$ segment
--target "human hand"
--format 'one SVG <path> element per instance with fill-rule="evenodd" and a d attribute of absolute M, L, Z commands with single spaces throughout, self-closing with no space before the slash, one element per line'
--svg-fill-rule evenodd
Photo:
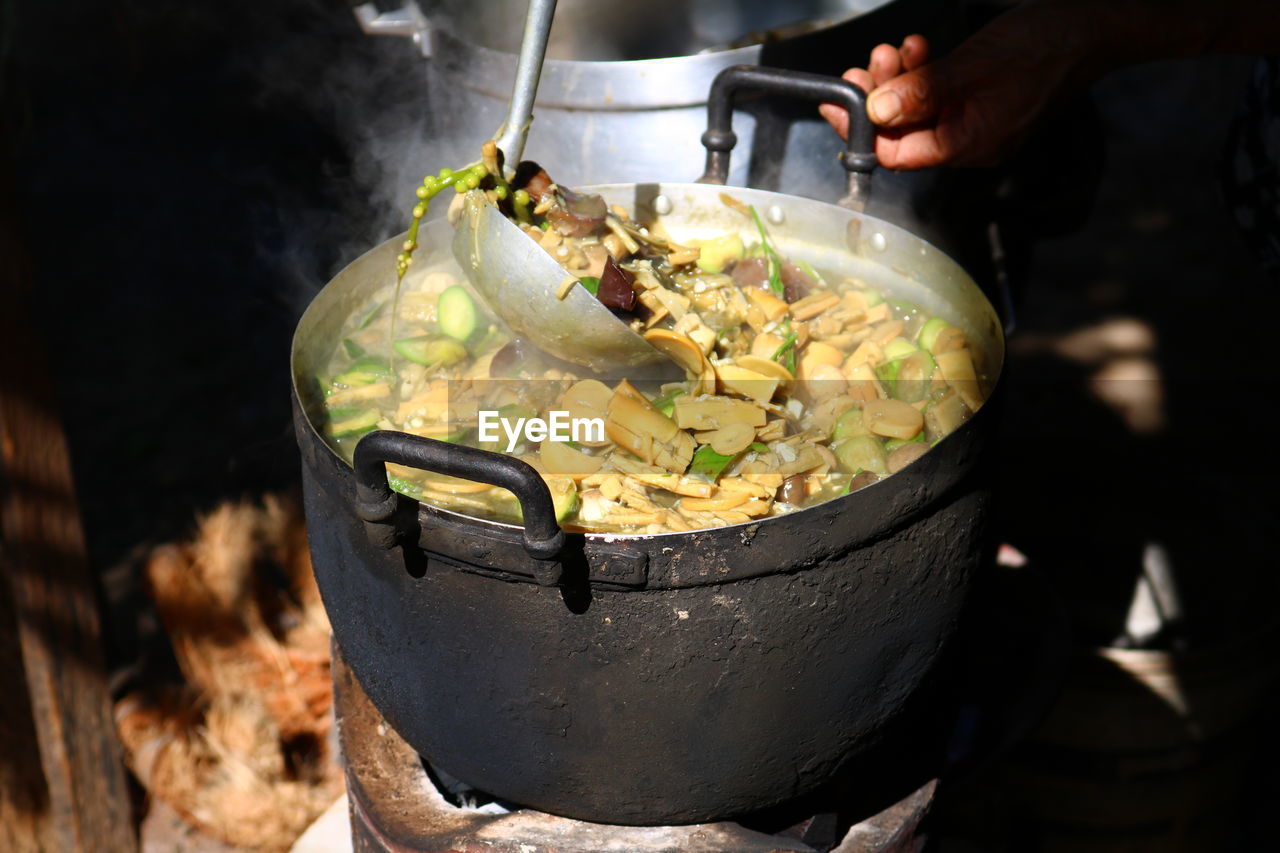
<path fill-rule="evenodd" d="M 867 69 L 852 68 L 842 76 L 869 91 L 867 113 L 877 127 L 876 153 L 882 165 L 892 169 L 916 169 L 940 165 L 986 166 L 1000 162 L 1023 142 L 1046 107 L 1087 79 L 1092 58 L 1084 20 L 1034 5 L 1025 11 L 1020 8 L 999 17 L 941 60 L 929 62 L 929 44 L 921 35 L 908 36 L 899 48 L 883 43 L 872 51 Z M 848 116 L 845 108 L 825 103 L 819 110 L 843 137 L 847 134 Z"/>

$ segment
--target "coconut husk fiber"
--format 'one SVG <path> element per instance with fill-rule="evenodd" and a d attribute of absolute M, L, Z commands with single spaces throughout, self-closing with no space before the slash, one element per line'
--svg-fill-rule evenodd
<path fill-rule="evenodd" d="M 329 668 L 329 628 L 312 575 L 303 524 L 296 500 L 268 494 L 259 502 L 226 503 L 199 520 L 192 540 L 153 548 L 145 564 L 146 583 L 186 683 L 133 692 L 116 704 L 116 719 L 131 769 L 149 794 L 167 803 L 186 820 L 220 841 L 247 849 L 283 852 L 342 792 L 341 774 L 329 750 L 332 696 Z"/>

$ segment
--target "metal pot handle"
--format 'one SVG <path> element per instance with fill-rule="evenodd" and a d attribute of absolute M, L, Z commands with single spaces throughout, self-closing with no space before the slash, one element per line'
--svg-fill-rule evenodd
<path fill-rule="evenodd" d="M 354 15 L 362 31 L 367 35 L 408 37 L 412 39 L 424 57 L 431 57 L 431 26 L 416 2 L 409 0 L 400 8 L 389 11 L 382 11 L 375 2 L 361 2 L 361 0 L 349 0 Z"/>
<path fill-rule="evenodd" d="M 878 161 L 874 152 L 875 130 L 866 112 L 866 93 L 858 86 L 841 78 L 753 65 L 739 65 L 724 69 L 714 79 L 708 98 L 708 128 L 700 140 L 707 150 L 705 172 L 698 182 L 724 185 L 728 178 L 730 154 L 738 139 L 732 128 L 732 110 L 734 97 L 738 90 L 764 91 L 806 100 L 836 103 L 846 107 L 850 116 L 846 150 L 840 154 L 840 161 L 848 173 L 848 192 L 839 205 L 860 211 L 865 208 L 870 189 L 870 176 Z"/>
<path fill-rule="evenodd" d="M 356 478 L 356 512 L 364 521 L 376 524 L 386 524 L 396 512 L 399 497 L 389 486 L 384 465 L 388 462 L 501 487 L 514 493 L 520 504 L 523 516 L 523 545 L 530 556 L 538 560 L 554 561 L 564 549 L 565 535 L 557 523 L 552 498 L 545 482 L 535 469 L 524 461 L 502 454 L 389 430 L 376 430 L 363 437 L 355 447 L 353 461 Z M 550 563 L 548 571 L 555 570 L 555 578 L 538 576 L 539 582 L 553 584 L 559 581 L 558 566 Z"/>

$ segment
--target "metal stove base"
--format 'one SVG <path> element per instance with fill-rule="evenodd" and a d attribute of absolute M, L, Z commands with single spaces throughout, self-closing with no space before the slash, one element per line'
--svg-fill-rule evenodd
<path fill-rule="evenodd" d="M 419 755 L 385 723 L 333 645 L 334 700 L 349 797 L 354 853 L 601 853 L 607 851 L 638 853 L 814 853 L 816 848 L 796 838 L 759 832 L 731 822 L 657 827 L 617 826 L 584 822 L 530 810 L 494 815 L 458 808 L 448 802 L 428 776 Z M 921 824 L 933 802 L 936 780 L 931 780 L 904 799 L 852 827 L 832 853 L 918 853 L 925 844 Z M 790 832 L 805 837 L 799 826 Z"/>

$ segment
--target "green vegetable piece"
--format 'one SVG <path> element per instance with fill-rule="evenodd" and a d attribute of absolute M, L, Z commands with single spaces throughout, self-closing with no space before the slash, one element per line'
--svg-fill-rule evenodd
<path fill-rule="evenodd" d="M 902 358 L 918 350 L 916 346 L 906 339 L 901 337 L 896 337 L 883 346 L 883 353 L 886 360 L 893 360 Z"/>
<path fill-rule="evenodd" d="M 933 354 L 938 335 L 951 324 L 939 317 L 931 317 L 922 326 L 918 336 L 918 342 L 921 347 Z"/>
<path fill-rule="evenodd" d="M 703 445 L 695 452 L 688 472 L 715 482 L 737 456 L 726 456 L 718 453 L 712 449 L 710 445 Z"/>
<path fill-rule="evenodd" d="M 887 454 L 881 440 L 872 435 L 848 437 L 832 446 L 832 450 L 843 468 L 851 473 L 856 473 L 863 470 L 871 471 L 885 477 L 889 474 Z"/>
<path fill-rule="evenodd" d="M 365 354 L 364 348 L 355 342 L 348 338 L 343 338 L 342 344 L 345 354 L 352 359 L 357 359 Z"/>
<path fill-rule="evenodd" d="M 375 306 L 360 322 L 357 328 L 362 330 L 368 327 L 381 315 L 385 308 L 386 302 L 384 301 Z"/>
<path fill-rule="evenodd" d="M 584 276 L 579 279 L 580 284 L 589 292 L 594 296 L 598 294 L 600 283 L 600 278 L 593 276 Z"/>
<path fill-rule="evenodd" d="M 552 498 L 555 515 L 558 522 L 564 522 L 579 508 L 579 498 L 576 484 L 570 477 L 553 477 L 546 480 Z"/>
<path fill-rule="evenodd" d="M 422 487 L 406 479 L 388 474 L 388 483 L 393 490 L 399 493 L 416 500 L 421 500 L 423 497 L 423 491 Z"/>
<path fill-rule="evenodd" d="M 420 336 L 413 338 L 395 341 L 393 345 L 397 352 L 411 361 L 428 366 L 449 366 L 467 358 L 468 354 L 466 348 L 459 342 L 451 337 Z"/>
<path fill-rule="evenodd" d="M 847 438 L 870 435 L 870 431 L 864 420 L 862 410 L 857 407 L 853 407 L 843 413 L 837 421 L 833 429 L 831 437 L 831 442 L 837 442 Z"/>
<path fill-rule="evenodd" d="M 896 381 L 898 371 L 901 365 L 901 360 L 899 359 L 881 364 L 874 369 L 877 377 L 882 383 L 891 383 Z"/>
<path fill-rule="evenodd" d="M 470 434 L 470 430 L 465 428 L 461 428 L 452 432 L 441 435 L 431 435 L 429 438 L 447 443 L 456 444 L 462 443 Z"/>
<path fill-rule="evenodd" d="M 360 410 L 354 415 L 340 419 L 336 417 L 337 410 L 331 413 L 331 430 L 334 438 L 346 438 L 364 434 L 371 431 L 375 428 L 380 417 L 376 409 Z"/>
<path fill-rule="evenodd" d="M 365 371 L 357 370 L 349 370 L 335 377 L 333 381 L 336 385 L 349 386 L 374 384 L 382 378 L 380 375 Z"/>
<path fill-rule="evenodd" d="M 769 288 L 776 294 L 783 294 L 785 290 L 780 273 L 782 260 L 769 241 L 767 233 L 755 207 L 750 205 L 749 210 L 756 226 L 761 240 L 761 247 L 768 262 L 769 272 Z"/>
<path fill-rule="evenodd" d="M 748 449 L 751 451 L 758 453 L 765 453 L 769 451 L 768 445 L 758 441 L 751 444 Z"/>
<path fill-rule="evenodd" d="M 524 189 L 518 189 L 512 195 L 512 205 L 519 222 L 526 224 L 531 224 L 532 220 L 530 214 L 529 206 L 531 200 L 528 191 Z"/>
<path fill-rule="evenodd" d="M 687 394 L 685 390 L 680 388 L 676 388 L 656 398 L 652 401 L 652 405 L 668 417 L 672 416 L 674 409 L 674 403 L 677 397 Z"/>
<path fill-rule="evenodd" d="M 797 333 L 791 332 L 786 337 L 783 342 L 774 352 L 770 360 L 783 363 L 792 374 L 796 373 L 795 348 L 798 338 Z"/>
<path fill-rule="evenodd" d="M 475 302 L 467 291 L 460 285 L 453 285 L 441 292 L 437 300 L 437 317 L 441 332 L 458 341 L 466 341 L 474 334 L 479 324 L 480 314 Z"/>
<path fill-rule="evenodd" d="M 869 307 L 877 305 L 884 301 L 879 291 L 872 288 L 866 288 L 861 291 Z"/>
<path fill-rule="evenodd" d="M 923 350 L 914 350 L 912 353 L 885 366 L 892 369 L 889 376 L 880 377 L 887 383 L 886 390 L 892 398 L 907 402 L 916 402 L 928 398 L 935 365 L 933 358 Z"/>
<path fill-rule="evenodd" d="M 349 370 L 356 370 L 377 375 L 386 378 L 394 378 L 395 374 L 390 365 L 389 359 L 378 356 L 366 356 L 355 361 L 349 366 Z"/>
<path fill-rule="evenodd" d="M 745 248 L 740 235 L 734 231 L 702 242 L 700 253 L 697 263 L 698 268 L 708 273 L 717 274 L 722 272 L 729 261 L 742 258 L 745 252 Z"/>

